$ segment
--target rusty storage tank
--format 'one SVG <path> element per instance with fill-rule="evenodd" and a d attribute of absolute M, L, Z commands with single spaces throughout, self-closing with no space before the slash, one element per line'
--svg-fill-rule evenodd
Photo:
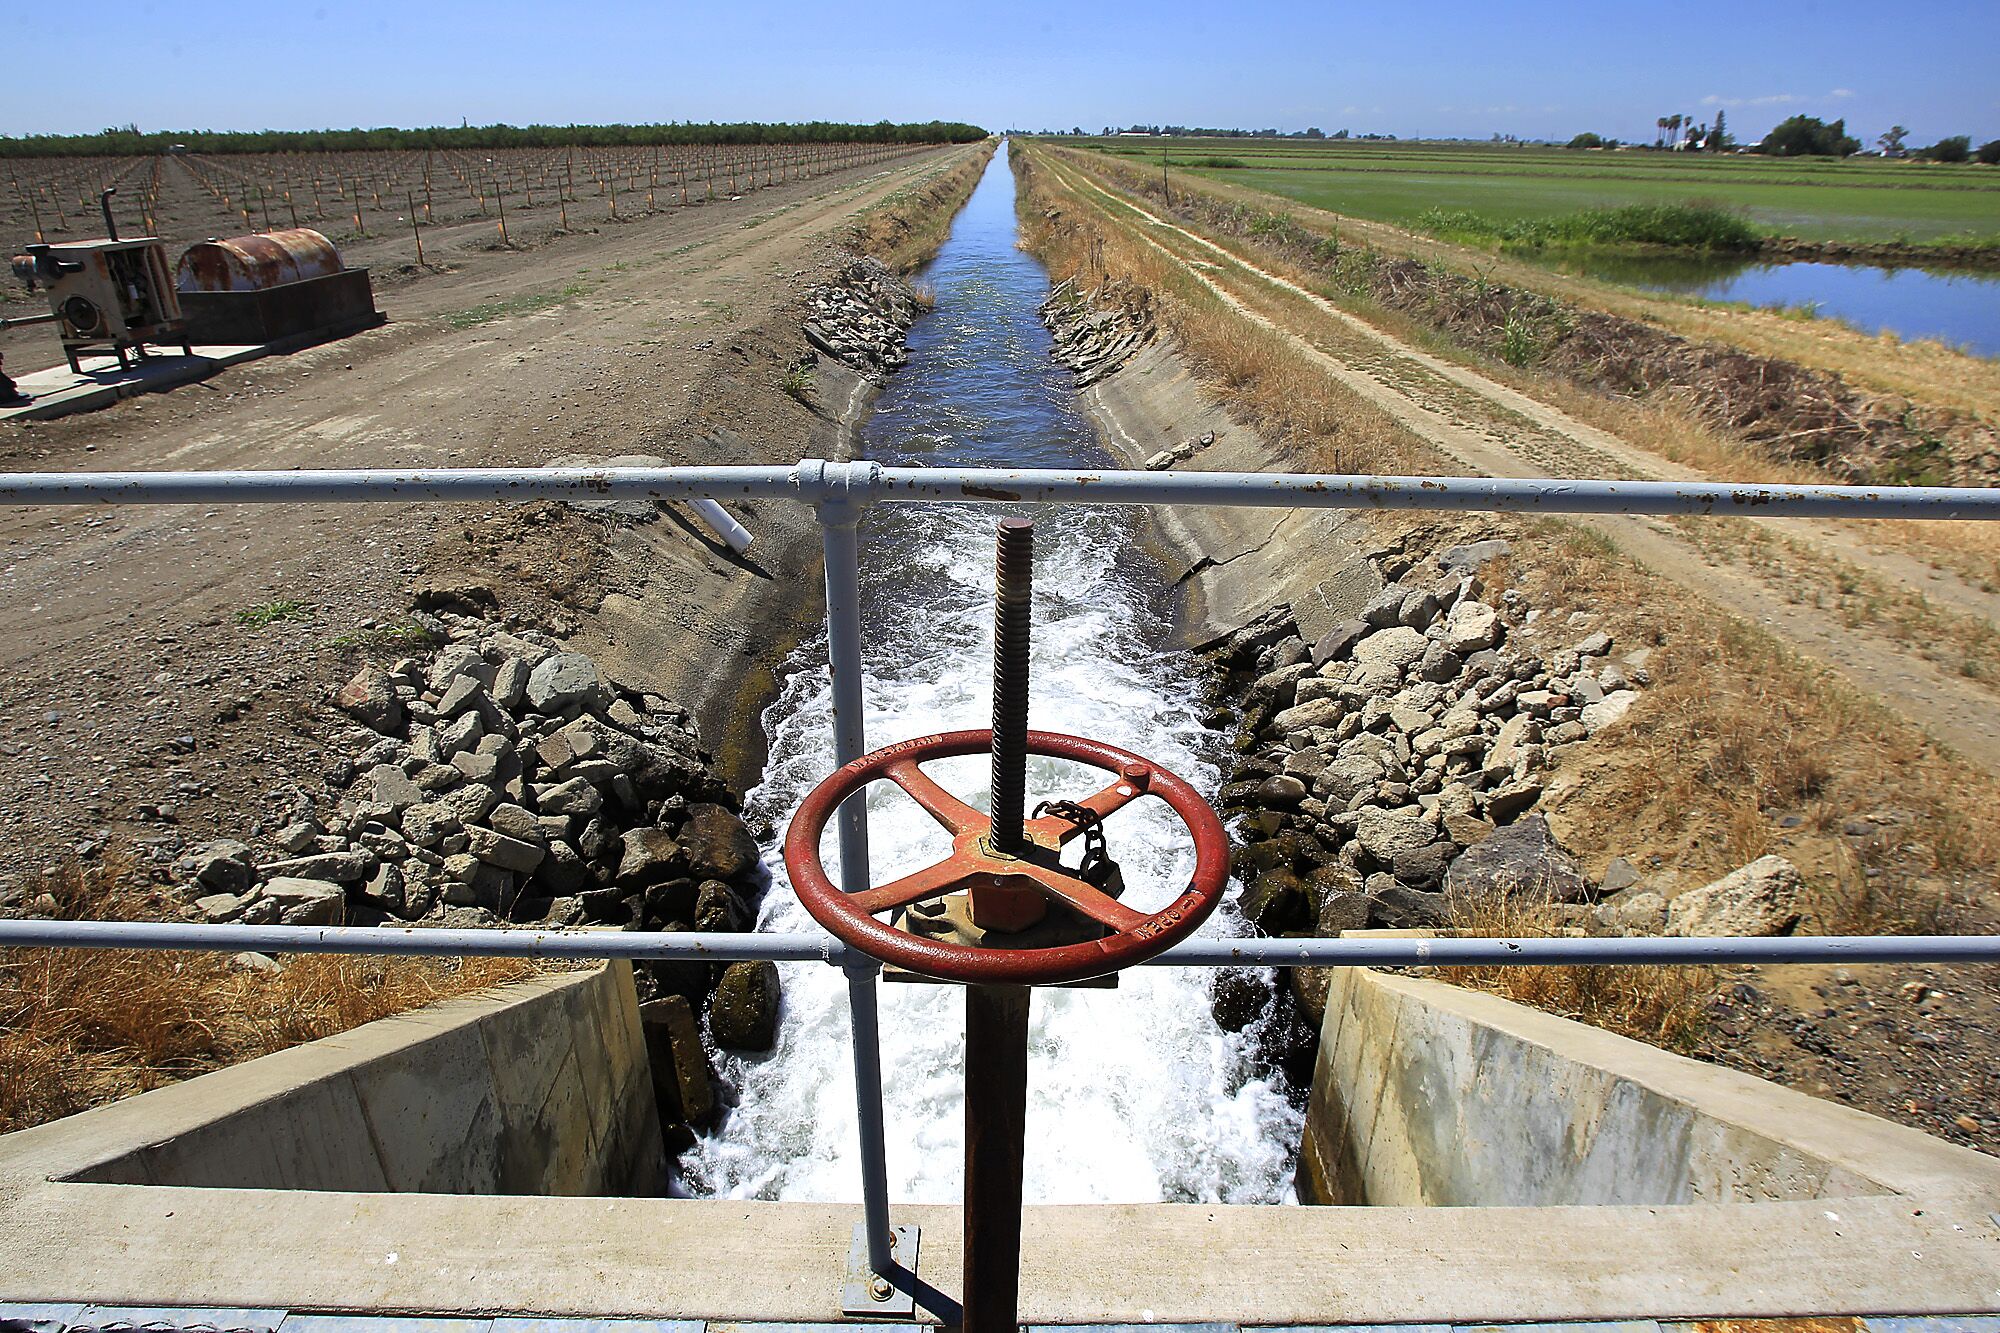
<path fill-rule="evenodd" d="M 340 272 L 343 268 L 337 249 L 327 237 L 313 229 L 299 228 L 221 240 L 213 239 L 188 247 L 178 263 L 177 286 L 180 291 L 253 291 Z"/>
<path fill-rule="evenodd" d="M 297 228 L 225 239 L 212 239 L 189 247 L 180 258 L 175 282 L 192 339 L 209 345 L 317 341 L 341 336 L 385 322 L 375 308 L 366 269 L 346 269 L 333 242 L 316 230 Z"/>

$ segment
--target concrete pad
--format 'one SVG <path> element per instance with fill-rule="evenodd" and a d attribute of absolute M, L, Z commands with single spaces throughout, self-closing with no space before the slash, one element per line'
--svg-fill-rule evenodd
<path fill-rule="evenodd" d="M 488 1333 L 492 1321 L 481 1319 L 433 1318 L 391 1318 L 332 1315 L 292 1315 L 281 1325 L 281 1333 Z"/>
<path fill-rule="evenodd" d="M 23 405 L 0 406 L 0 420 L 44 420 L 97 409 L 143 393 L 160 392 L 204 379 L 229 365 L 271 354 L 269 346 L 198 346 L 192 355 L 157 351 L 123 369 L 114 357 L 81 357 L 82 373 L 71 371 L 66 364 L 14 377 L 18 387 L 33 400 Z"/>
<path fill-rule="evenodd" d="M 696 1319 L 494 1319 L 487 1333 L 702 1333 L 702 1323 Z M 908 1325 L 900 1325 L 900 1333 L 908 1333 Z"/>
<path fill-rule="evenodd" d="M 287 1312 L 281 1309 L 189 1308 L 170 1308 L 127 1306 L 91 1306 L 82 1309 L 73 1321 L 74 1325 L 101 1328 L 120 1326 L 139 1328 L 162 1326 L 177 1328 L 204 1327 L 223 1333 L 272 1333 L 286 1320 Z"/>

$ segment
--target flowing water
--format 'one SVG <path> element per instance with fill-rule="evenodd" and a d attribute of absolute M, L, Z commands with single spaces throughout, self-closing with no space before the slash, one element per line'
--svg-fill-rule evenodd
<path fill-rule="evenodd" d="M 1655 256 L 1585 255 L 1549 261 L 1561 270 L 1647 289 L 1831 316 L 1873 334 L 1890 330 L 1905 340 L 1938 339 L 1984 357 L 2000 357 L 2000 277 L 1995 274 L 1823 262 L 1763 263 L 1724 256 Z"/>
<path fill-rule="evenodd" d="M 1033 1202 L 1288 1202 L 1300 1119 L 1280 1075 L 1257 1067 L 1251 1035 L 1221 1031 L 1211 1014 L 1206 970 L 1151 968 L 1124 972 L 1117 990 L 1038 989 L 1031 1017 L 1026 1197 Z M 938 304 L 910 333 L 911 363 L 889 382 L 865 431 L 868 456 L 897 464 L 1100 466 L 1107 464 L 1035 312 L 1049 285 L 1040 265 L 1015 247 L 1014 184 L 1002 150 L 925 275 Z M 1199 723 L 1195 662 L 1169 645 L 1156 574 L 1133 549 L 1131 514 L 1111 509 L 1038 510 L 1031 726 L 1105 739 L 1175 769 L 1212 796 L 1226 749 Z M 881 506 L 862 525 L 866 722 L 869 745 L 989 722 L 993 529 L 1001 507 Z M 784 1017 L 778 1049 L 767 1057 L 725 1056 L 719 1070 L 737 1097 L 725 1123 L 684 1158 L 686 1185 L 695 1194 L 789 1200 L 858 1200 L 860 1187 L 844 976 L 823 964 L 784 968 Z M 963 993 L 958 987 L 887 983 L 880 988 L 890 1188 L 898 1201 L 957 1201 L 962 1161 Z M 782 831 L 804 793 L 833 769 L 825 643 L 802 651 L 766 719 L 771 760 L 748 806 Z M 1124 865 L 1127 903 L 1150 912 L 1174 898 L 1193 864 L 1185 833 L 1157 799 L 1131 805 L 1106 822 L 1112 854 Z M 872 876 L 877 884 L 938 859 L 950 846 L 942 831 L 889 783 L 870 789 Z M 775 931 L 816 929 L 791 892 L 774 845 L 765 854 L 774 880 L 758 928 Z M 1102 774 L 1039 759 L 1029 766 L 1029 801 L 1094 791 Z M 979 808 L 986 801 L 987 760 L 977 757 L 926 765 L 929 772 Z M 1236 930 L 1225 908 L 1205 929 Z"/>

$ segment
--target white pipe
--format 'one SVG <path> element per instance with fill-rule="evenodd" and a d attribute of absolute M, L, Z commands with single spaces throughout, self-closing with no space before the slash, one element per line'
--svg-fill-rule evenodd
<path fill-rule="evenodd" d="M 714 500 L 706 498 L 697 498 L 690 502 L 691 506 L 710 528 L 738 554 L 745 552 L 754 540 L 752 534 L 742 525 L 720 504 Z"/>

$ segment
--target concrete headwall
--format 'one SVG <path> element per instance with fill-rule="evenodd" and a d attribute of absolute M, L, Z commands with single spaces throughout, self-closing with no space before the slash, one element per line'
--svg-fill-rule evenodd
<path fill-rule="evenodd" d="M 1726 1204 L 1925 1193 L 1983 1179 L 2000 1183 L 2000 1162 L 1875 1117 L 1491 996 L 1442 983 L 1354 968 L 1333 971 L 1299 1169 L 1299 1194 L 1310 1202 L 1339 1204 L 1537 1206 Z"/>
<path fill-rule="evenodd" d="M 0 1139 L 0 1159 L 40 1159 L 47 1174 L 59 1180 L 186 1187 L 471 1194 L 652 1195 L 665 1188 L 666 1162 L 629 963 L 616 962 L 589 971 L 552 975 L 441 1003 Z"/>

